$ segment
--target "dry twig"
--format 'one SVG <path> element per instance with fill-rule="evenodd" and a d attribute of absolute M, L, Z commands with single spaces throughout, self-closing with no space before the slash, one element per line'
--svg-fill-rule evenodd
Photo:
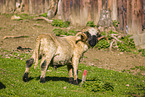
<path fill-rule="evenodd" d="M 29 36 L 25 36 L 21 35 L 19 36 L 4 36 L 3 39 L 12 38 L 25 38 Z"/>
<path fill-rule="evenodd" d="M 52 23 L 54 21 L 52 20 L 51 20 L 41 16 L 41 17 L 34 18 L 34 20 L 40 20 L 41 19 L 47 21 L 48 23 Z"/>

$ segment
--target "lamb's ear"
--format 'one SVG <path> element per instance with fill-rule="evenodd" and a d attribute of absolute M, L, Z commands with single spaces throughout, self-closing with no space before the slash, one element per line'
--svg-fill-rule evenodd
<path fill-rule="evenodd" d="M 78 42 L 79 40 L 86 41 L 88 39 L 86 34 L 82 32 L 78 32 L 76 35 L 77 38 L 76 39 Z"/>

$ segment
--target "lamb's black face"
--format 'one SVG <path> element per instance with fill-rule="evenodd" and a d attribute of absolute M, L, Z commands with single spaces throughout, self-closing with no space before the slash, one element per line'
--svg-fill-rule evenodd
<path fill-rule="evenodd" d="M 98 36 L 96 35 L 91 35 L 88 31 L 84 33 L 87 35 L 88 39 L 87 41 L 90 46 L 93 47 L 97 44 L 98 40 Z"/>

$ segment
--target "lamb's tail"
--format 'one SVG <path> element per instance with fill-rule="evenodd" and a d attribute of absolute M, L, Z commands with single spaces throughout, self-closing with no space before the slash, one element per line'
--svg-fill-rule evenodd
<path fill-rule="evenodd" d="M 40 45 L 41 45 L 40 41 L 41 39 L 41 35 L 39 35 L 36 40 L 36 42 L 35 49 L 33 53 L 32 58 L 34 58 L 35 66 L 34 64 L 34 69 L 38 66 L 38 62 L 40 49 Z"/>

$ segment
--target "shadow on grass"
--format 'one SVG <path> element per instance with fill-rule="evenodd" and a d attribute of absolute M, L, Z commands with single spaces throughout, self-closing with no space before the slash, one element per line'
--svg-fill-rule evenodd
<path fill-rule="evenodd" d="M 0 81 L 0 89 L 5 89 L 7 87 L 2 83 Z"/>
<path fill-rule="evenodd" d="M 35 78 L 29 77 L 28 81 L 30 81 L 34 79 Z"/>
<path fill-rule="evenodd" d="M 59 77 L 53 76 L 49 77 L 51 76 L 46 76 L 45 79 L 46 83 L 48 81 L 64 81 L 69 83 L 69 78 L 67 77 Z M 36 80 L 40 80 L 40 76 L 36 78 Z M 78 79 L 78 83 L 82 82 L 81 81 L 81 79 Z"/>

